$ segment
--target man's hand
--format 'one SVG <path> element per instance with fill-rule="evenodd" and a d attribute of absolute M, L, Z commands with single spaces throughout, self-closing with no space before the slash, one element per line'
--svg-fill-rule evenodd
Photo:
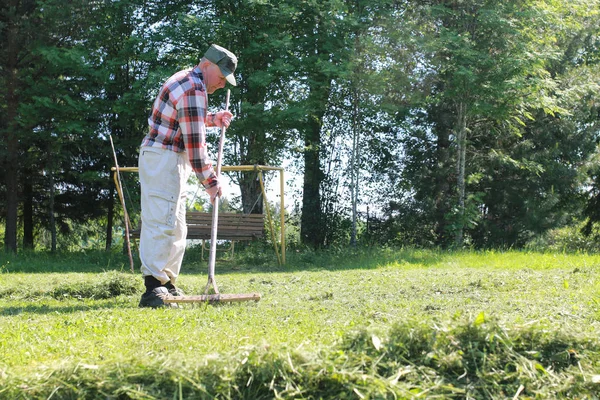
<path fill-rule="evenodd" d="M 228 128 L 233 117 L 232 113 L 228 111 L 220 111 L 213 115 L 215 115 L 214 122 L 215 126 L 219 127 L 219 128 L 223 127 Z"/>
<path fill-rule="evenodd" d="M 217 197 L 221 197 L 222 195 L 222 190 L 221 186 L 218 182 L 215 186 L 205 189 L 208 194 L 210 198 L 211 204 L 215 205 L 215 201 Z"/>

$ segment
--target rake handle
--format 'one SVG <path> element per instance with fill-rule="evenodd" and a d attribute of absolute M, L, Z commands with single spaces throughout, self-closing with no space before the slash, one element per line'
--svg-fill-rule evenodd
<path fill-rule="evenodd" d="M 206 289 L 207 291 L 212 284 L 213 291 L 218 294 L 218 289 L 214 278 L 216 257 L 217 234 L 218 224 L 218 196 L 217 196 L 213 205 L 211 232 L 211 241 L 208 271 L 208 281 Z M 216 171 L 215 171 L 217 178 L 220 178 L 225 132 L 226 128 L 221 125 L 221 130 L 219 144 L 217 162 Z M 229 107 L 230 91 L 228 88 L 226 98 L 226 106 L 225 110 L 228 111 Z"/>

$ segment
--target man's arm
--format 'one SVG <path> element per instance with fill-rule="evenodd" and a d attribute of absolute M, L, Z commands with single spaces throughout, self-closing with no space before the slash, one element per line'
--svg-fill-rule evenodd
<path fill-rule="evenodd" d="M 228 111 L 220 111 L 216 113 L 209 113 L 206 115 L 205 122 L 205 127 L 223 127 L 227 128 L 229 126 L 230 122 L 233 117 L 232 113 Z"/>
<path fill-rule="evenodd" d="M 217 126 L 216 123 L 216 113 L 207 113 L 205 120 L 205 126 L 208 127 L 213 127 Z"/>
<path fill-rule="evenodd" d="M 212 199 L 216 196 L 220 189 L 219 183 L 214 171 L 210 158 L 207 151 L 205 121 L 207 113 L 207 98 L 204 92 L 197 90 L 191 90 L 183 95 L 176 105 L 179 125 L 184 143 L 188 156 L 192 168 Z"/>

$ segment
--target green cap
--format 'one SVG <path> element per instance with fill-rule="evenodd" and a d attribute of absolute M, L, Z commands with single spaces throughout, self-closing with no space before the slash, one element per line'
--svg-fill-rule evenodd
<path fill-rule="evenodd" d="M 212 44 L 209 48 L 204 55 L 204 59 L 205 58 L 218 66 L 228 82 L 234 86 L 236 86 L 236 82 L 235 78 L 233 74 L 237 66 L 237 57 L 233 53 L 226 49 L 218 45 Z"/>

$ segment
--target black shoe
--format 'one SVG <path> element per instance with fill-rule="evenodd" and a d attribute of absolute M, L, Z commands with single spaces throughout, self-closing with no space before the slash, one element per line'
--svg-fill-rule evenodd
<path fill-rule="evenodd" d="M 185 295 L 183 291 L 175 286 L 170 282 L 168 282 L 163 286 L 166 287 L 170 295 L 174 296 L 175 297 L 183 296 Z"/>
<path fill-rule="evenodd" d="M 138 307 L 149 307 L 153 308 L 166 307 L 171 307 L 175 308 L 178 306 L 175 304 L 164 303 L 163 298 L 170 294 L 166 287 L 162 286 L 145 292 L 142 296 Z"/>

